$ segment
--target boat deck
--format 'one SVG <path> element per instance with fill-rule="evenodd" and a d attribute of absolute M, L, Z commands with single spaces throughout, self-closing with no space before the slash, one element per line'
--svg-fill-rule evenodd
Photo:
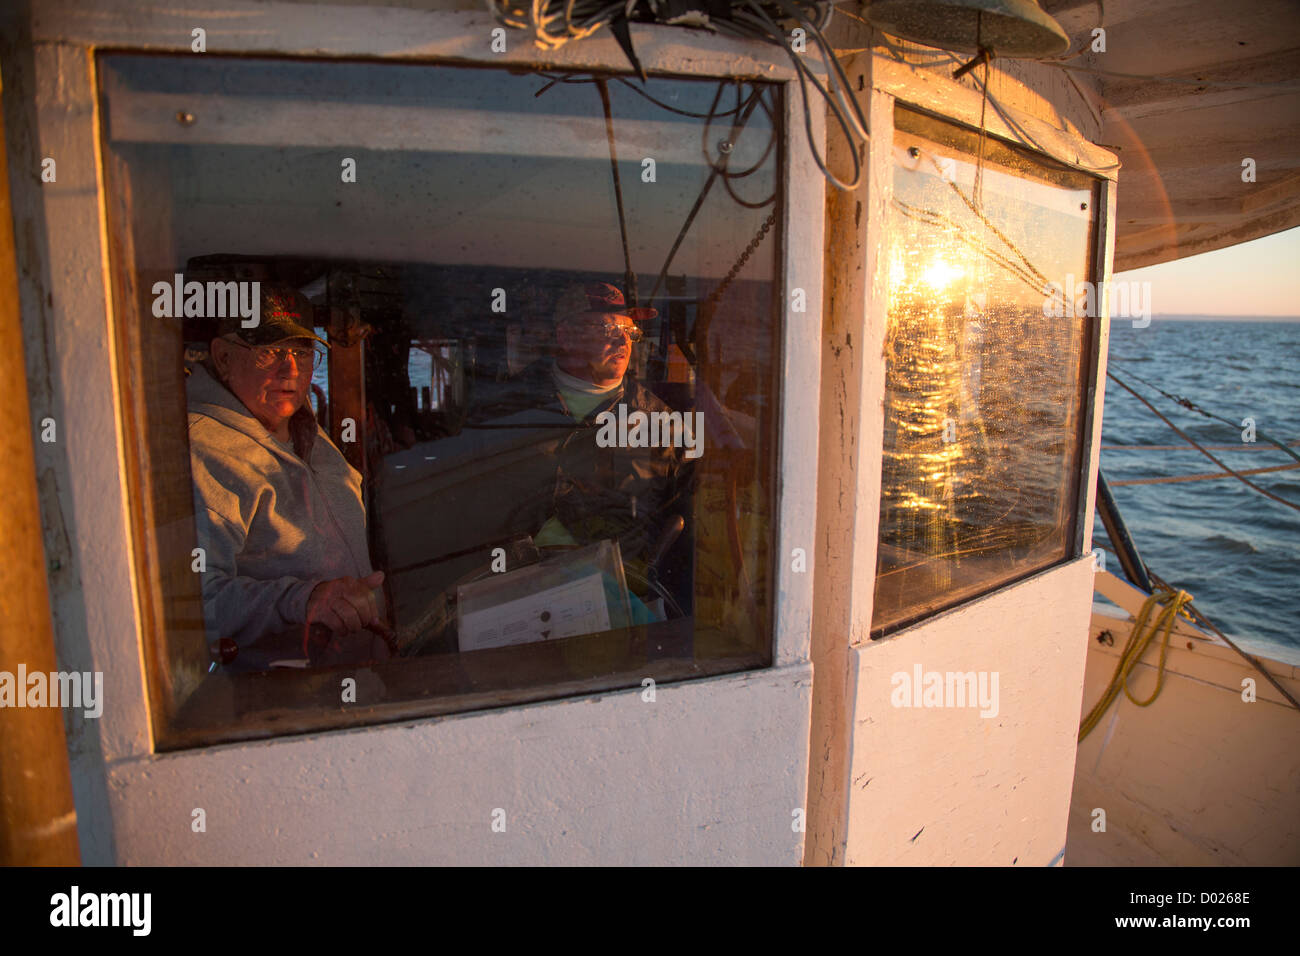
<path fill-rule="evenodd" d="M 1163 688 L 1153 704 L 1140 708 L 1122 693 L 1077 751 L 1065 860 L 1071 866 L 1300 865 L 1300 714 L 1243 658 L 1220 640 L 1180 620 L 1170 642 Z M 1094 604 L 1081 717 L 1098 701 L 1117 666 L 1143 594 L 1104 571 L 1098 575 L 1097 590 L 1126 610 Z M 1145 700 L 1155 687 L 1159 650 L 1152 645 L 1132 673 L 1133 696 Z M 1292 694 L 1300 697 L 1300 665 L 1262 657 L 1259 662 Z M 1248 702 L 1244 681 L 1253 679 L 1254 701 Z"/>

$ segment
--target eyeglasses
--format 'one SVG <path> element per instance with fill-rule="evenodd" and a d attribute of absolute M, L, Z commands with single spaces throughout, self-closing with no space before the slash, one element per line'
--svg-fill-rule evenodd
<path fill-rule="evenodd" d="M 253 363 L 258 369 L 267 370 L 278 367 L 286 357 L 290 356 L 294 359 L 295 367 L 316 369 L 319 365 L 324 355 L 322 350 L 312 347 L 307 348 L 301 347 L 296 348 L 264 346 L 250 346 L 233 338 L 225 340 L 253 352 Z"/>
<path fill-rule="evenodd" d="M 600 331 L 607 339 L 614 340 L 625 337 L 634 345 L 643 339 L 643 331 L 638 327 L 631 324 L 624 325 L 608 319 L 602 321 L 593 319 L 583 324 L 588 331 Z"/>

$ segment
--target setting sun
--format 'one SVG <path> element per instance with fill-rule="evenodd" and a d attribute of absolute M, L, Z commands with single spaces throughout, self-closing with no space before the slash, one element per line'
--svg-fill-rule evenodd
<path fill-rule="evenodd" d="M 943 290 L 965 274 L 965 270 L 959 266 L 955 266 L 943 260 L 937 260 L 926 267 L 921 280 L 928 286 L 935 290 Z"/>

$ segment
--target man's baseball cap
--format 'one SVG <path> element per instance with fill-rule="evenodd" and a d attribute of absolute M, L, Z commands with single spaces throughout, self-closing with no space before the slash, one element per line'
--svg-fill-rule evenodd
<path fill-rule="evenodd" d="M 249 346 L 270 345 L 290 339 L 301 338 L 310 339 L 329 347 L 329 343 L 313 331 L 314 315 L 312 306 L 305 296 L 294 288 L 262 285 L 260 289 L 260 313 L 258 325 L 248 328 L 243 327 L 244 318 L 238 315 L 221 319 L 216 336 L 233 335 Z"/>
<path fill-rule="evenodd" d="M 554 314 L 556 322 L 589 314 L 624 315 L 636 323 L 656 317 L 659 313 L 655 308 L 627 306 L 622 292 L 612 284 L 600 282 L 570 285 L 558 300 Z"/>

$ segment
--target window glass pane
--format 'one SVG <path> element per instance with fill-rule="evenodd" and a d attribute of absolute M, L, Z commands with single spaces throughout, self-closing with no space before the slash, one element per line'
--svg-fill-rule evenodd
<path fill-rule="evenodd" d="M 599 85 L 591 75 L 541 75 L 474 68 L 103 54 L 100 69 L 123 379 L 151 693 L 161 748 L 487 706 L 766 666 L 771 661 L 772 553 L 778 406 L 780 90 L 776 85 L 653 78 L 643 87 L 611 77 Z M 385 572 L 371 612 L 347 598 L 317 605 L 328 581 Z M 280 352 L 276 321 L 319 336 L 324 361 Z M 258 326 L 214 314 L 230 282 L 232 313 L 257 286 Z M 339 692 L 345 677 L 356 678 L 355 706 Z"/>
<path fill-rule="evenodd" d="M 1088 176 L 1049 165 L 1025 152 L 928 117 L 898 109 L 893 157 L 893 199 L 889 215 L 889 300 L 879 554 L 872 629 L 878 634 L 1067 557 L 1072 547 L 1084 408 L 1082 375 L 1090 337 L 1082 299 L 1067 304 L 1047 288 L 1081 290 L 1090 276 L 1095 184 Z"/>

